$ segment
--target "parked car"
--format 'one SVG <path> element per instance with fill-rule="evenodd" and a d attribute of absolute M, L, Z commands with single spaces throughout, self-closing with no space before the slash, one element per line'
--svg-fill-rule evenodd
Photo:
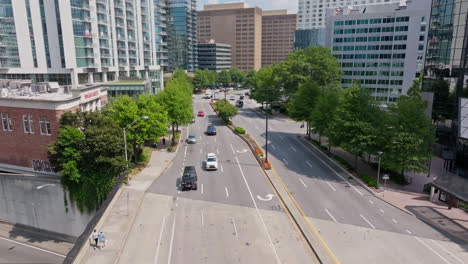
<path fill-rule="evenodd" d="M 240 97 L 239 97 L 241 100 L 244 99 L 244 95 L 240 95 Z"/>
<path fill-rule="evenodd" d="M 214 153 L 208 153 L 206 157 L 205 165 L 205 169 L 208 170 L 217 170 L 218 168 L 218 164 L 216 156 Z"/>
<path fill-rule="evenodd" d="M 242 100 L 237 100 L 236 102 L 236 106 L 240 108 L 242 108 L 244 104 Z"/>
<path fill-rule="evenodd" d="M 216 127 L 212 125 L 209 125 L 207 128 L 207 135 L 216 135 Z"/>
<path fill-rule="evenodd" d="M 199 112 L 198 110 L 198 116 L 200 117 L 204 117 L 204 111 L 200 110 Z"/>
<path fill-rule="evenodd" d="M 187 190 L 185 189 L 193 190 L 197 190 L 197 174 L 194 166 L 186 166 L 184 169 L 183 175 L 181 181 L 181 187 L 182 191 Z"/>
<path fill-rule="evenodd" d="M 187 143 L 190 144 L 195 144 L 197 142 L 196 138 L 197 137 L 193 135 L 189 135 L 189 137 L 187 139 Z"/>

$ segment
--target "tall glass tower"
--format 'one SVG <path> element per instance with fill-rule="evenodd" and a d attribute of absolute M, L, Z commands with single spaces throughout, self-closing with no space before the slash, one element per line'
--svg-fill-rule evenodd
<path fill-rule="evenodd" d="M 196 0 L 168 0 L 168 9 L 170 22 L 168 25 L 168 48 L 168 65 L 167 70 L 171 72 L 178 68 L 181 68 L 191 72 L 198 68 L 198 54 L 197 47 L 198 43 L 197 36 L 197 25 Z"/>

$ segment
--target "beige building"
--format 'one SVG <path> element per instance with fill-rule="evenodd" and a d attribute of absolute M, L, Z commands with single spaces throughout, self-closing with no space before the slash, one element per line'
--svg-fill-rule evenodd
<path fill-rule="evenodd" d="M 287 10 L 265 11 L 257 7 L 250 7 L 245 3 L 228 3 L 224 4 L 205 5 L 203 10 L 197 12 L 198 18 L 198 37 L 200 42 L 206 42 L 213 38 L 216 42 L 230 44 L 232 55 L 232 65 L 240 69 L 245 72 L 252 69 L 258 70 L 263 65 L 267 65 L 282 61 L 286 57 L 287 53 L 293 49 L 293 37 L 296 24 L 296 15 L 287 14 Z M 262 46 L 268 49 L 264 58 L 262 55 Z M 262 35 L 262 27 L 267 29 L 267 35 Z M 266 36 L 265 40 L 262 40 L 262 36 Z M 262 15 L 264 21 L 262 26 Z M 265 63 L 261 60 L 265 58 Z M 278 47 L 274 46 L 279 43 Z"/>
<path fill-rule="evenodd" d="M 293 51 L 294 45 L 294 33 L 296 29 L 297 22 L 297 14 L 288 14 L 288 10 L 272 10 L 270 11 L 263 11 L 262 16 L 262 49 L 261 66 L 266 66 L 283 61 L 284 61 L 288 54 Z"/>

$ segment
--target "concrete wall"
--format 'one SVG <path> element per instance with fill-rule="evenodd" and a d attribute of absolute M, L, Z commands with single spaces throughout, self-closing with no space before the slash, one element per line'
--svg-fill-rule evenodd
<path fill-rule="evenodd" d="M 24 225 L 77 237 L 82 233 L 94 214 L 81 213 L 70 201 L 64 191 L 60 183 L 58 178 L 53 177 L 49 178 L 44 177 L 22 176 L 0 174 L 0 220 L 6 221 L 12 223 L 18 223 Z M 65 197 L 67 197 L 67 202 L 65 201 Z"/>

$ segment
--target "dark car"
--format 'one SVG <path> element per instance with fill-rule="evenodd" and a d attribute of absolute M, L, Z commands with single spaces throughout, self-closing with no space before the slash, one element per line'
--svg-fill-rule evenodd
<path fill-rule="evenodd" d="M 242 100 L 237 100 L 236 102 L 236 106 L 240 108 L 242 108 L 244 104 Z"/>
<path fill-rule="evenodd" d="M 240 95 L 240 98 L 241 100 L 244 99 L 244 95 Z"/>
<path fill-rule="evenodd" d="M 193 190 L 197 190 L 197 174 L 194 166 L 186 166 L 184 169 L 184 171 L 181 182 L 181 189 L 184 190 L 188 190 L 186 189 Z"/>
<path fill-rule="evenodd" d="M 207 135 L 216 135 L 216 127 L 211 125 L 207 127 Z"/>

